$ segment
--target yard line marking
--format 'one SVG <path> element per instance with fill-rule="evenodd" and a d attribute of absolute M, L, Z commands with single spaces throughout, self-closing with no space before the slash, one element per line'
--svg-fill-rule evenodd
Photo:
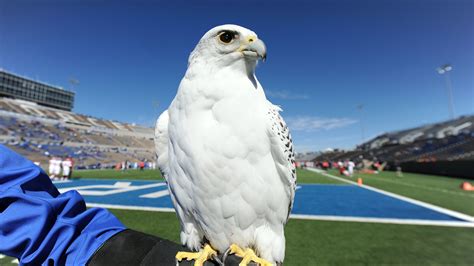
<path fill-rule="evenodd" d="M 290 216 L 291 219 L 315 220 L 328 221 L 355 222 L 377 223 L 392 224 L 415 225 L 441 226 L 454 227 L 474 227 L 474 223 L 467 222 L 445 221 L 422 220 L 410 219 L 375 218 L 353 217 L 348 216 L 344 217 L 340 216 L 309 215 L 308 215 L 292 214 Z M 106 204 L 86 203 L 87 207 L 97 207 L 110 209 L 133 210 L 147 211 L 160 212 L 175 212 L 174 208 L 149 207 L 137 206 L 120 205 Z"/>
<path fill-rule="evenodd" d="M 68 180 L 70 179 L 66 180 L 52 180 L 53 185 L 54 184 L 67 183 L 72 182 L 72 180 Z"/>
<path fill-rule="evenodd" d="M 355 182 L 326 173 L 322 173 L 314 170 L 311 168 L 307 168 L 309 171 L 316 172 L 323 175 L 337 180 L 355 185 L 375 192 L 389 196 L 395 198 L 420 206 L 437 211 L 438 212 L 463 220 L 474 223 L 474 217 L 458 212 L 441 207 L 428 203 L 417 200 L 386 191 L 369 186 L 365 185 L 359 185 Z"/>
<path fill-rule="evenodd" d="M 168 189 L 164 189 L 166 190 L 163 190 L 147 194 L 145 194 L 138 197 L 142 198 L 158 198 L 163 197 L 169 195 L 169 193 Z"/>
<path fill-rule="evenodd" d="M 175 212 L 174 208 L 156 207 L 146 207 L 142 206 L 124 205 L 107 204 L 91 203 L 86 203 L 87 208 L 88 207 L 95 207 L 111 209 L 133 210 L 151 211 L 162 212 Z"/>
<path fill-rule="evenodd" d="M 133 183 L 131 182 L 117 182 L 113 185 L 116 187 L 123 187 L 121 188 L 127 187 L 131 187 L 129 186 Z"/>
<path fill-rule="evenodd" d="M 312 220 L 333 221 L 354 222 L 377 223 L 393 224 L 416 225 L 430 225 L 437 226 L 460 227 L 474 227 L 474 223 L 469 222 L 453 221 L 437 221 L 429 220 L 407 219 L 381 218 L 367 218 L 363 217 L 341 216 L 310 215 L 291 214 L 289 218 L 295 219 Z"/>

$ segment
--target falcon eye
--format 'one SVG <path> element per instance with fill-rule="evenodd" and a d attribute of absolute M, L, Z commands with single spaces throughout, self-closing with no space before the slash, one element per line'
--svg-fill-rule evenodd
<path fill-rule="evenodd" d="M 231 42 L 234 38 L 235 37 L 233 32 L 229 31 L 225 31 L 221 33 L 220 33 L 219 37 L 220 41 L 227 44 Z"/>

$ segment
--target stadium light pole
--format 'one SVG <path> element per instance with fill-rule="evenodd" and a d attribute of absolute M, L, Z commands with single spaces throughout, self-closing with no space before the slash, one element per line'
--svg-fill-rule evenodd
<path fill-rule="evenodd" d="M 446 64 L 437 68 L 436 70 L 438 74 L 443 75 L 445 76 L 446 86 L 448 97 L 448 105 L 449 109 L 450 119 L 454 119 L 454 107 L 452 91 L 453 91 L 452 84 L 449 73 L 453 68 L 450 64 Z"/>
<path fill-rule="evenodd" d="M 359 104 L 356 108 L 359 110 L 360 114 L 360 119 L 361 135 L 362 143 L 361 143 L 362 145 L 365 139 L 365 129 L 363 121 L 363 112 L 364 104 Z"/>
<path fill-rule="evenodd" d="M 79 80 L 75 79 L 76 78 L 71 78 L 69 81 L 69 82 L 71 85 L 71 89 L 73 92 L 77 92 L 75 90 L 75 86 L 80 84 Z"/>

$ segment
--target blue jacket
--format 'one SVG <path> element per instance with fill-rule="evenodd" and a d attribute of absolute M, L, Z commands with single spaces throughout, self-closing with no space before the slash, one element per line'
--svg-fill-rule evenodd
<path fill-rule="evenodd" d="M 4 146 L 0 144 L 0 253 L 10 256 L 19 258 L 20 264 L 75 265 L 84 265 L 99 247 L 108 239 L 125 228 L 118 219 L 105 209 L 97 208 L 86 209 L 84 200 L 75 190 L 60 194 L 46 173 L 33 163 L 10 150 Z"/>

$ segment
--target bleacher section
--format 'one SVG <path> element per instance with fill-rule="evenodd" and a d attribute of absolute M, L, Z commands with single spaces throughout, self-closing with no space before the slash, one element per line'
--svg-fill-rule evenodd
<path fill-rule="evenodd" d="M 44 167 L 51 156 L 73 156 L 77 167 L 96 167 L 98 163 L 103 166 L 110 166 L 123 161 L 154 161 L 153 129 L 115 121 L 111 121 L 37 105 L 26 101 L 0 98 L 0 143 L 5 144 L 20 153 L 35 161 L 40 162 Z"/>
<path fill-rule="evenodd" d="M 474 116 L 464 116 L 454 120 L 419 127 L 395 132 L 386 133 L 358 146 L 355 150 L 347 151 L 335 150 L 337 151 L 323 153 L 314 159 L 316 162 L 327 161 L 333 162 L 351 160 L 358 162 L 365 160 L 387 162 L 396 165 L 406 162 L 426 162 L 445 161 L 468 160 L 474 160 Z"/>

